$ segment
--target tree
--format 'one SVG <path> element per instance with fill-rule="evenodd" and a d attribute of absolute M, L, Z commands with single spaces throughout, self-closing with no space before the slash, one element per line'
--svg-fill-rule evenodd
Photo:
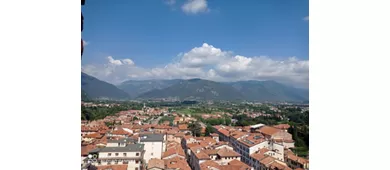
<path fill-rule="evenodd" d="M 231 124 L 231 119 L 228 117 L 226 117 L 225 120 L 225 125 L 227 125 L 227 126 Z"/>
<path fill-rule="evenodd" d="M 193 122 L 195 123 L 190 123 L 188 126 L 188 128 L 191 132 L 193 136 L 199 137 L 201 134 L 201 125 L 197 122 Z"/>
<path fill-rule="evenodd" d="M 135 116 L 134 115 L 133 120 L 139 120 L 139 118 Z"/>
<path fill-rule="evenodd" d="M 209 124 L 207 124 L 205 131 L 205 136 L 210 136 L 211 133 L 214 133 L 214 128 Z"/>

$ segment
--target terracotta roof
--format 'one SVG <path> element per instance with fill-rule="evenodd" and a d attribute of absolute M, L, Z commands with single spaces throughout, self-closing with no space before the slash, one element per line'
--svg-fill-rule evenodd
<path fill-rule="evenodd" d="M 148 165 L 148 169 L 154 168 L 158 168 L 163 169 L 165 168 L 164 161 L 160 159 L 154 158 L 153 158 L 149 160 Z"/>
<path fill-rule="evenodd" d="M 265 153 L 254 153 L 249 156 L 255 159 L 255 160 L 260 161 L 266 157 L 264 154 Z"/>
<path fill-rule="evenodd" d="M 105 165 L 103 166 L 96 166 L 97 168 L 97 170 L 110 170 L 108 169 L 113 170 L 127 170 L 128 165 Z"/>
<path fill-rule="evenodd" d="M 176 154 L 181 156 L 184 157 L 185 157 L 185 155 L 184 150 L 180 147 L 182 146 L 176 146 L 174 147 L 169 149 L 165 152 L 163 152 L 162 158 L 165 158 Z"/>
<path fill-rule="evenodd" d="M 266 166 L 270 164 L 271 163 L 276 160 L 276 159 L 270 156 L 266 156 L 265 158 L 260 161 L 260 163 Z"/>
<path fill-rule="evenodd" d="M 188 145 L 187 143 L 187 148 L 191 148 L 195 147 L 199 148 L 197 147 L 202 148 L 198 143 L 189 143 Z"/>
<path fill-rule="evenodd" d="M 185 136 L 185 133 L 181 132 L 177 133 L 173 136 L 177 137 L 181 137 L 181 138 Z"/>
<path fill-rule="evenodd" d="M 168 149 L 173 148 L 177 146 L 181 146 L 181 144 L 175 141 L 168 141 L 166 145 L 167 150 Z"/>
<path fill-rule="evenodd" d="M 225 129 L 220 129 L 217 131 L 228 137 L 229 135 L 229 131 L 228 131 Z"/>
<path fill-rule="evenodd" d="M 219 135 L 215 133 L 211 133 L 210 135 L 214 137 L 218 137 Z"/>
<path fill-rule="evenodd" d="M 281 131 L 279 130 L 281 129 L 279 129 L 272 127 L 268 126 L 264 126 L 260 128 L 259 131 L 263 134 L 272 136 L 274 134 Z"/>
<path fill-rule="evenodd" d="M 190 149 L 195 156 L 196 156 L 198 160 L 209 160 L 211 159 L 208 154 L 207 154 L 201 150 L 202 149 L 195 147 L 194 147 L 190 148 Z"/>
<path fill-rule="evenodd" d="M 265 138 L 260 134 L 250 134 L 250 135 L 244 138 L 240 138 L 238 141 L 245 145 L 250 147 L 256 145 L 265 141 Z"/>
<path fill-rule="evenodd" d="M 275 169 L 280 170 L 293 170 L 286 165 L 282 165 L 284 164 L 279 163 L 276 161 L 275 161 L 271 163 L 269 167 L 270 167 L 271 170 L 277 170 Z"/>
<path fill-rule="evenodd" d="M 178 126 L 179 130 L 187 130 L 188 129 L 188 125 L 186 124 L 181 124 L 179 125 Z"/>
<path fill-rule="evenodd" d="M 305 164 L 309 163 L 309 160 L 305 159 L 306 158 L 299 157 L 293 154 L 288 154 L 287 157 L 288 159 L 292 160 L 301 164 Z"/>
<path fill-rule="evenodd" d="M 241 166 L 239 165 L 221 165 L 218 170 L 250 170 L 250 167 L 249 169 Z"/>
<path fill-rule="evenodd" d="M 89 134 L 83 137 L 88 138 L 90 138 L 99 139 L 103 137 L 104 136 L 99 133 L 92 133 L 90 134 Z"/>
<path fill-rule="evenodd" d="M 220 167 L 220 165 L 214 161 L 210 160 L 209 160 L 202 162 L 200 165 L 200 169 L 203 170 L 209 170 L 209 167 L 211 167 L 219 169 Z"/>
<path fill-rule="evenodd" d="M 88 145 L 84 146 L 81 146 L 81 156 L 86 156 L 90 153 L 88 152 L 96 148 L 96 146 L 94 145 Z"/>
<path fill-rule="evenodd" d="M 221 157 L 237 157 L 241 156 L 240 154 L 232 150 L 225 148 L 223 148 L 218 151 L 218 155 Z"/>
<path fill-rule="evenodd" d="M 188 164 L 186 160 L 184 159 L 182 159 L 178 157 L 173 157 L 175 158 L 169 159 L 164 160 L 165 166 L 168 170 L 168 168 L 171 169 L 187 170 L 191 170 L 191 169 Z"/>
<path fill-rule="evenodd" d="M 206 154 L 211 155 L 217 155 L 217 154 L 219 150 L 217 149 L 205 149 L 207 150 L 203 150 Z"/>
<path fill-rule="evenodd" d="M 234 131 L 236 132 L 231 133 L 230 136 L 236 139 L 240 138 L 248 134 L 246 133 L 238 131 Z"/>
<path fill-rule="evenodd" d="M 251 168 L 251 167 L 244 163 L 235 159 L 231 160 L 233 161 L 228 162 L 228 165 L 233 165 L 241 167 L 240 169 L 243 170 L 250 170 Z"/>
<path fill-rule="evenodd" d="M 118 135 L 128 135 L 132 134 L 126 131 L 121 128 L 112 132 L 111 133 L 111 134 Z"/>

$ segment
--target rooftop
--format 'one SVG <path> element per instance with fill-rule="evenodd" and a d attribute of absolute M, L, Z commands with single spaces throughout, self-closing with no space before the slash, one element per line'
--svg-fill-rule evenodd
<path fill-rule="evenodd" d="M 90 153 L 103 152 L 140 152 L 144 150 L 144 145 L 142 144 L 128 144 L 127 146 L 123 147 L 111 147 L 97 148 L 95 149 L 90 151 Z"/>
<path fill-rule="evenodd" d="M 140 141 L 143 142 L 157 142 L 161 141 L 161 143 L 164 139 L 164 135 L 162 134 L 141 134 L 140 137 Z"/>
<path fill-rule="evenodd" d="M 148 165 L 148 169 L 154 168 L 158 168 L 163 169 L 165 168 L 164 161 L 160 159 L 154 158 L 153 158 L 149 160 Z"/>

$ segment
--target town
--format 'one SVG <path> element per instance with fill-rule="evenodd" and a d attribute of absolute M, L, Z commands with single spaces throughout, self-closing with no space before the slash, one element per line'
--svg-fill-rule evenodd
<path fill-rule="evenodd" d="M 127 108 L 124 104 L 112 103 L 108 104 L 96 103 L 82 103 L 81 146 L 81 163 L 82 169 L 112 170 L 305 170 L 309 169 L 308 140 L 308 116 L 309 110 L 308 105 L 282 104 L 275 105 L 267 104 L 250 104 L 214 103 L 178 105 L 173 106 L 151 103 L 136 103 Z M 101 113 L 105 117 L 93 115 Z M 99 108 L 104 110 L 99 112 Z"/>

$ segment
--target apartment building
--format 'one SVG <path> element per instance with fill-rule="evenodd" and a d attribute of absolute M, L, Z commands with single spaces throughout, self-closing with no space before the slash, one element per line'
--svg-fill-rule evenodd
<path fill-rule="evenodd" d="M 127 166 L 127 170 L 140 170 L 143 166 L 144 152 L 145 154 L 144 145 L 142 144 L 129 144 L 123 147 L 111 147 L 97 148 L 89 152 L 90 156 L 91 154 L 93 159 L 92 163 L 96 166 L 105 165 L 119 165 L 126 164 Z"/>
<path fill-rule="evenodd" d="M 164 134 L 140 134 L 138 143 L 143 144 L 144 144 L 145 148 L 145 154 L 144 156 L 145 162 L 149 162 L 150 159 L 154 158 L 161 159 L 162 155 L 162 154 L 165 150 Z"/>

